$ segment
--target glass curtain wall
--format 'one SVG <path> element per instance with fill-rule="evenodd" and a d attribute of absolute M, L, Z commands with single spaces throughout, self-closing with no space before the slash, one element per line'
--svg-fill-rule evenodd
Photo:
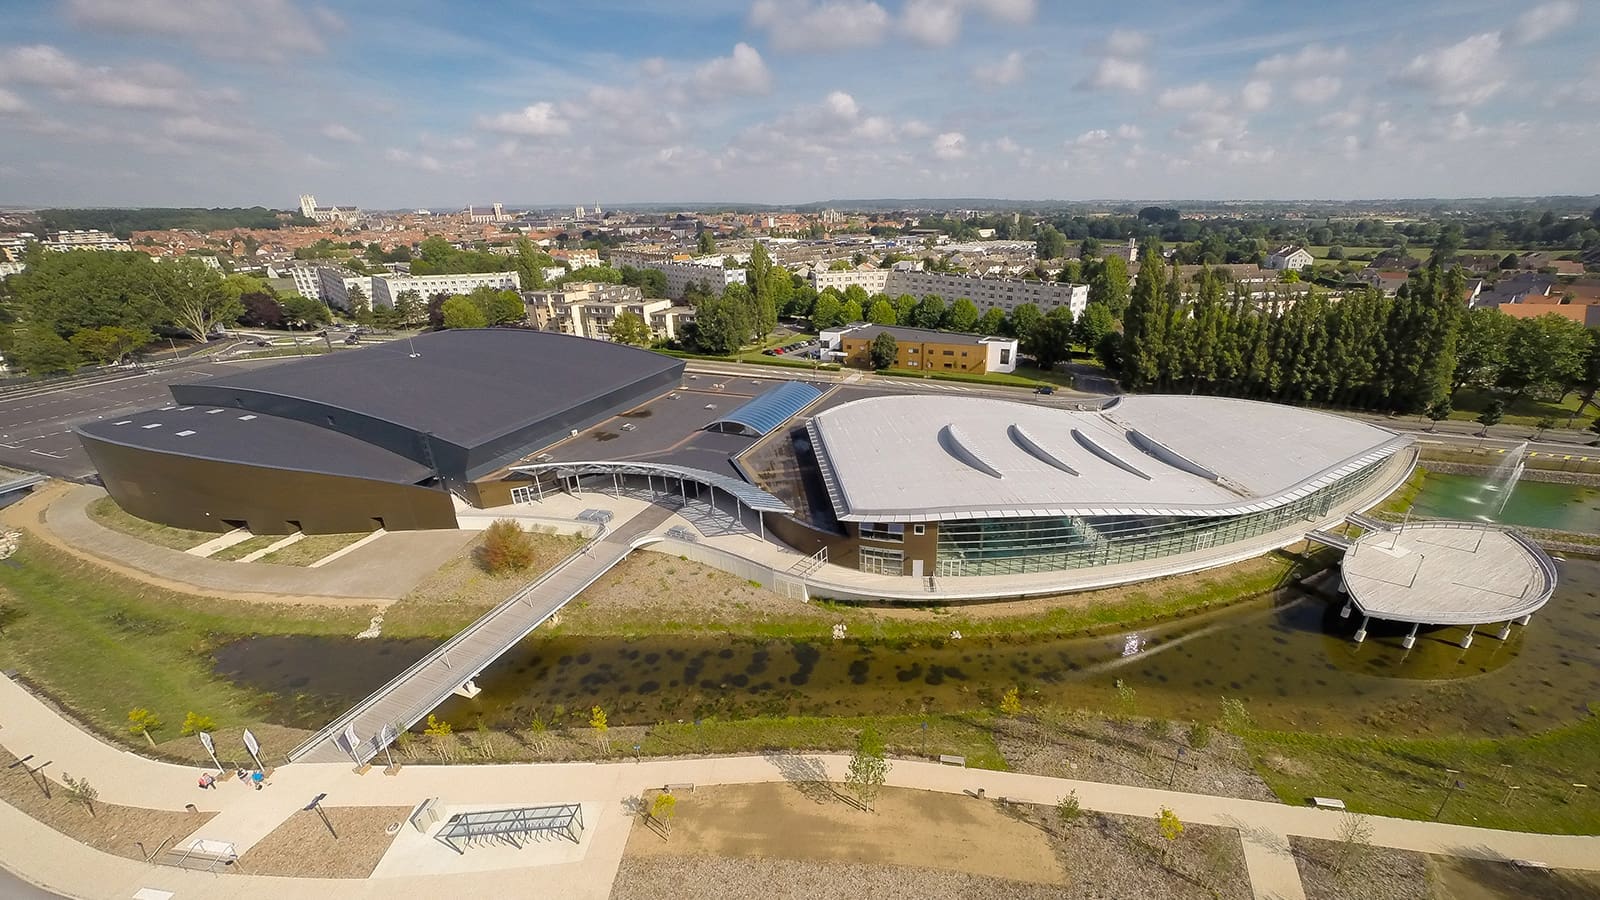
<path fill-rule="evenodd" d="M 1251 538 L 1278 530 L 1292 521 L 1323 517 L 1333 507 L 1365 488 L 1389 463 L 1387 459 L 1372 463 L 1339 481 L 1292 502 L 1265 511 L 1225 517 L 1156 517 L 1152 516 L 1050 517 L 948 521 L 939 523 L 936 574 L 942 576 L 964 576 L 1014 574 L 1113 565 L 1187 553 Z"/>

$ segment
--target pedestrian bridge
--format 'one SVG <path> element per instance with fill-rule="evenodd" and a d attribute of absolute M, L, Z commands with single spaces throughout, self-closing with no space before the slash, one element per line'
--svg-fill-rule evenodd
<path fill-rule="evenodd" d="M 649 505 L 624 522 L 600 523 L 598 533 L 578 551 L 504 601 L 288 753 L 290 762 L 367 762 L 455 692 L 470 696 L 478 693 L 474 681 L 486 667 L 556 613 L 563 606 L 637 548 L 663 538 L 651 532 L 675 513 L 678 501 L 674 498 Z"/>

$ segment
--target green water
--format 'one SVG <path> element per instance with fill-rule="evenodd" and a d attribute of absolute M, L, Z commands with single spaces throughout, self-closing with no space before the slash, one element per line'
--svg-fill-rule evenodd
<path fill-rule="evenodd" d="M 1479 521 L 1487 521 L 1572 532 L 1600 533 L 1600 490 L 1593 487 L 1520 480 L 1508 499 L 1488 486 L 1486 478 L 1480 476 L 1429 473 L 1413 505 L 1414 513 L 1421 516 Z"/>
<path fill-rule="evenodd" d="M 874 644 L 851 641 L 797 641 L 668 635 L 638 638 L 529 637 L 476 679 L 483 692 L 471 700 L 452 696 L 436 713 L 456 726 L 525 727 L 535 712 L 547 720 L 559 709 L 579 728 L 594 703 L 605 707 L 613 724 L 645 724 L 714 716 L 911 714 L 993 708 L 1006 688 L 1019 685 L 1026 701 L 1069 708 L 1116 709 L 1118 678 L 1136 688 L 1140 714 L 1213 720 L 1223 695 L 1244 699 L 1259 722 L 1275 728 L 1403 734 L 1512 734 L 1538 730 L 1578 718 L 1600 695 L 1600 667 L 1593 664 L 1600 635 L 1600 563 L 1574 559 L 1562 564 L 1560 585 L 1552 602 L 1504 643 L 1482 632 L 1469 650 L 1460 649 L 1461 627 L 1426 628 L 1411 652 L 1399 645 L 1409 627 L 1375 622 L 1365 644 L 1351 641 L 1356 619 L 1341 619 L 1335 600 L 1294 592 L 1163 625 L 1086 638 L 965 639 Z M 433 642 L 261 636 L 220 647 L 214 657 L 219 675 L 274 695 L 268 717 L 283 724 L 317 728 L 427 652 Z"/>

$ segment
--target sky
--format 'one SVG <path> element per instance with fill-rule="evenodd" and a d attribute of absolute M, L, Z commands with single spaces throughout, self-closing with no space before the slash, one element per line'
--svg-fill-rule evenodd
<path fill-rule="evenodd" d="M 1349 199 L 1600 194 L 1600 0 L 1511 3 L 1500 0 L 1325 0 L 1314 5 L 1246 0 L 1135 0 L 1123 3 L 1008 0 L 593 0 L 581 3 L 407 0 L 2 0 L 0 36 L 0 205 L 262 205 L 290 209 L 306 191 L 323 203 L 379 208 L 704 202 L 793 203 L 841 198 L 932 197 L 1081 200 Z"/>

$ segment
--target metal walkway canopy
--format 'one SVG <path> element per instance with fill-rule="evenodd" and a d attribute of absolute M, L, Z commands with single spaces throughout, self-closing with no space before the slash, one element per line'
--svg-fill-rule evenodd
<path fill-rule="evenodd" d="M 765 436 L 820 397 L 823 392 L 811 384 L 797 381 L 788 381 L 772 388 L 707 425 L 706 430 L 743 434 L 759 437 Z"/>
<path fill-rule="evenodd" d="M 581 808 L 577 803 L 545 806 L 468 812 L 453 815 L 434 837 L 464 856 L 464 850 L 458 841 L 470 846 L 474 842 L 492 841 L 521 847 L 523 841 L 531 839 L 566 838 L 576 844 L 580 842 L 585 827 Z"/>
<path fill-rule="evenodd" d="M 727 493 L 753 511 L 792 514 L 792 509 L 780 499 L 763 490 L 735 477 L 692 467 L 641 462 L 609 461 L 566 461 L 512 466 L 511 471 L 535 474 L 548 471 L 560 478 L 568 478 L 599 474 L 608 475 L 629 475 L 666 478 L 700 483 Z"/>

